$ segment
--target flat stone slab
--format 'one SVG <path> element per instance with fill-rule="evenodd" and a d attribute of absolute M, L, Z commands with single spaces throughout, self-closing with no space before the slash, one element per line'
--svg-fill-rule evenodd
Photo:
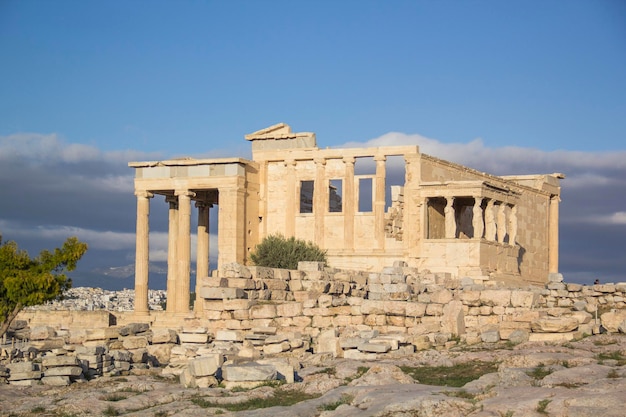
<path fill-rule="evenodd" d="M 385 343 L 386 344 L 380 343 L 364 343 L 358 347 L 358 350 L 362 352 L 379 353 L 386 353 L 390 351 L 391 350 L 391 346 Z"/>
<path fill-rule="evenodd" d="M 220 354 L 215 354 L 210 356 L 198 358 L 193 360 L 189 362 L 189 369 L 192 376 L 197 377 L 213 376 L 217 372 L 220 367 L 222 363 L 221 356 Z"/>
<path fill-rule="evenodd" d="M 44 370 L 44 376 L 47 377 L 57 376 L 78 377 L 83 373 L 82 367 L 78 366 L 61 366 L 57 367 L 54 367 Z"/>
<path fill-rule="evenodd" d="M 275 380 L 277 377 L 277 372 L 276 367 L 272 365 L 260 364 L 253 362 L 239 365 L 230 364 L 222 366 L 222 376 L 225 381 L 235 382 L 256 381 L 264 381 Z"/>

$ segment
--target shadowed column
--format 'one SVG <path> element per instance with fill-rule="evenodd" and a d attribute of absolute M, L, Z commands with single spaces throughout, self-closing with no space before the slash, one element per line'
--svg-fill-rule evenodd
<path fill-rule="evenodd" d="M 178 223 L 178 200 L 174 195 L 165 197 L 169 205 L 168 245 L 168 260 L 167 283 L 167 298 L 166 311 L 170 313 L 176 312 L 176 290 L 177 256 Z"/>
<path fill-rule="evenodd" d="M 135 273 L 135 304 L 134 309 L 136 315 L 149 315 L 148 302 L 148 284 L 149 262 L 149 214 L 150 204 L 149 199 L 153 197 L 153 194 L 147 191 L 139 191 L 135 193 L 137 198 L 136 246 Z"/>
<path fill-rule="evenodd" d="M 190 248 L 191 244 L 190 240 L 191 212 L 191 197 L 196 195 L 193 193 L 186 190 L 177 192 L 179 208 L 178 213 L 178 234 L 177 257 L 177 264 L 176 307 L 176 313 L 181 314 L 185 314 L 189 312 L 190 289 Z"/>

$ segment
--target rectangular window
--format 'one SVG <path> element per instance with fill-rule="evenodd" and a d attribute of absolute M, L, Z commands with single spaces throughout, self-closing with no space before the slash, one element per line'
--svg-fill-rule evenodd
<path fill-rule="evenodd" d="M 301 181 L 300 186 L 300 213 L 313 213 L 313 201 L 314 185 L 314 181 Z"/>
<path fill-rule="evenodd" d="M 358 212 L 373 212 L 372 191 L 373 191 L 372 184 L 372 178 L 359 178 L 359 191 Z"/>
<path fill-rule="evenodd" d="M 342 179 L 334 179 L 329 181 L 329 212 L 342 212 Z"/>

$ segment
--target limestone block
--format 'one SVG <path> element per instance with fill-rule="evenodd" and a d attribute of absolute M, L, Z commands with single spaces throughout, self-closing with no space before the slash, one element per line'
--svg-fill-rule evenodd
<path fill-rule="evenodd" d="M 52 386 L 66 386 L 70 385 L 71 381 L 69 376 L 55 376 L 57 375 L 47 376 L 47 375 L 42 378 L 41 379 L 41 383 L 45 385 Z"/>
<path fill-rule="evenodd" d="M 452 294 L 450 290 L 446 289 L 441 289 L 430 294 L 430 299 L 432 303 L 446 304 L 452 300 Z"/>
<path fill-rule="evenodd" d="M 341 348 L 345 350 L 350 349 L 355 349 L 359 346 L 367 342 L 370 339 L 366 339 L 359 337 L 348 337 L 344 336 L 339 338 L 339 343 Z"/>
<path fill-rule="evenodd" d="M 283 380 L 287 383 L 291 383 L 295 382 L 295 370 L 293 366 L 286 360 L 278 358 L 272 358 L 268 359 L 263 359 L 256 362 L 263 365 L 271 365 L 275 367 L 277 371 L 277 380 Z"/>
<path fill-rule="evenodd" d="M 250 290 L 261 289 L 256 287 L 257 285 L 254 280 L 250 279 L 242 278 L 227 278 L 228 283 L 226 287 L 231 288 L 237 288 L 246 290 Z"/>
<path fill-rule="evenodd" d="M 335 327 L 346 327 L 350 326 L 353 322 L 353 317 L 350 315 L 338 315 L 333 317 L 332 318 L 332 326 Z"/>
<path fill-rule="evenodd" d="M 267 364 L 260 364 L 253 362 L 238 365 L 232 364 L 224 365 L 222 368 L 222 376 L 225 381 L 235 382 L 256 381 L 262 381 L 275 380 L 277 377 L 277 371 L 275 366 Z"/>
<path fill-rule="evenodd" d="M 618 332 L 620 324 L 626 319 L 626 310 L 614 310 L 616 311 L 609 312 L 602 314 L 600 318 L 602 326 L 609 332 L 614 333 Z"/>
<path fill-rule="evenodd" d="M 369 300 L 365 299 L 361 306 L 361 314 L 385 314 L 385 309 L 384 302 L 379 300 Z"/>
<path fill-rule="evenodd" d="M 415 302 L 407 302 L 405 306 L 406 312 L 406 316 L 413 317 L 422 317 L 425 315 L 426 309 L 427 304 L 423 303 Z"/>
<path fill-rule="evenodd" d="M 326 281 L 302 281 L 302 286 L 304 290 L 309 292 L 316 293 L 316 296 L 323 293 L 327 293 L 330 287 L 330 282 Z"/>
<path fill-rule="evenodd" d="M 531 322 L 531 330 L 535 333 L 566 333 L 575 330 L 579 325 L 579 321 L 575 317 L 567 316 L 560 317 L 548 317 L 540 318 Z"/>
<path fill-rule="evenodd" d="M 42 358 L 42 366 L 45 368 L 57 367 L 66 366 L 76 366 L 80 364 L 79 360 L 76 357 L 67 355 L 62 355 L 58 356 L 46 356 Z"/>
<path fill-rule="evenodd" d="M 228 341 L 241 342 L 244 340 L 244 336 L 241 331 L 233 330 L 217 330 L 215 334 L 215 341 Z"/>
<path fill-rule="evenodd" d="M 152 344 L 173 343 L 177 343 L 178 339 L 177 333 L 173 330 L 169 329 L 154 329 L 152 337 Z"/>
<path fill-rule="evenodd" d="M 204 333 L 205 334 L 199 333 L 180 333 L 179 336 L 180 343 L 207 343 L 209 338 L 208 334 Z"/>
<path fill-rule="evenodd" d="M 386 336 L 381 336 L 374 338 L 370 339 L 367 343 L 372 344 L 385 344 L 389 346 L 391 351 L 392 350 L 398 350 L 399 346 L 399 342 L 397 339 L 385 337 Z M 361 346 L 364 344 L 360 345 Z"/>
<path fill-rule="evenodd" d="M 301 261 L 299 262 L 298 263 L 298 268 L 296 268 L 300 271 L 309 272 L 322 271 L 324 270 L 324 263 L 322 262 L 317 262 Z"/>
<path fill-rule="evenodd" d="M 351 307 L 346 305 L 347 306 L 339 306 L 329 307 L 328 310 L 329 315 L 333 316 L 342 315 L 350 315 L 351 313 Z"/>
<path fill-rule="evenodd" d="M 48 351 L 61 348 L 65 345 L 65 339 L 62 337 L 54 337 L 49 339 L 41 340 L 33 340 L 30 342 L 30 346 L 40 351 Z"/>
<path fill-rule="evenodd" d="M 117 329 L 113 328 L 98 328 L 96 329 L 90 329 L 87 333 L 85 339 L 86 341 L 103 340 L 117 339 L 119 337 L 119 333 Z"/>
<path fill-rule="evenodd" d="M 250 307 L 250 317 L 254 319 L 268 319 L 275 318 L 277 315 L 276 310 L 276 306 L 273 304 L 259 304 Z"/>
<path fill-rule="evenodd" d="M 500 337 L 499 333 L 497 329 L 487 329 L 483 331 L 482 331 L 480 337 L 481 335 L 481 340 L 486 343 L 495 343 L 499 341 Z"/>
<path fill-rule="evenodd" d="M 198 294 L 199 298 L 214 300 L 225 299 L 229 299 L 246 298 L 245 290 L 238 288 L 224 288 L 206 287 L 206 286 L 199 289 Z"/>
<path fill-rule="evenodd" d="M 43 340 L 57 336 L 55 329 L 49 326 L 36 326 L 30 329 L 30 340 Z"/>
<path fill-rule="evenodd" d="M 364 324 L 370 326 L 382 326 L 386 324 L 386 316 L 383 314 L 371 314 L 364 316 Z"/>
<path fill-rule="evenodd" d="M 119 335 L 124 336 L 135 335 L 138 333 L 146 332 L 150 330 L 150 325 L 147 323 L 130 323 L 123 326 L 118 329 Z"/>
<path fill-rule="evenodd" d="M 146 337 L 142 336 L 128 336 L 130 337 L 125 337 L 123 340 L 123 345 L 124 349 L 137 349 L 144 348 L 148 345 L 148 341 Z"/>
<path fill-rule="evenodd" d="M 507 335 L 506 339 L 510 341 L 511 343 L 518 344 L 525 342 L 529 340 L 530 334 L 528 331 L 520 329 L 516 329 L 511 332 Z"/>
<path fill-rule="evenodd" d="M 305 288 L 303 288 L 302 280 L 291 280 L 289 283 L 289 287 L 291 291 L 301 291 Z"/>
<path fill-rule="evenodd" d="M 27 371 L 17 372 L 11 371 L 9 378 L 7 379 L 9 382 L 14 381 L 27 380 L 31 379 L 35 379 L 39 380 L 42 376 L 42 372 L 38 370 L 30 370 L 32 371 Z"/>
<path fill-rule="evenodd" d="M 343 352 L 343 356 L 345 359 L 360 360 L 376 360 L 376 353 L 372 353 L 362 352 L 357 349 L 348 349 L 350 350 L 346 350 Z"/>
<path fill-rule="evenodd" d="M 193 359 L 189 363 L 189 369 L 192 376 L 196 377 L 213 376 L 220 368 L 223 362 L 223 358 L 221 354 L 215 353 L 214 354 Z"/>
<path fill-rule="evenodd" d="M 38 372 L 39 368 L 38 364 L 34 364 L 33 362 L 13 362 L 15 363 L 10 363 L 6 364 L 6 368 L 8 368 L 11 374 L 12 373 L 18 373 L 29 372 L 37 370 Z"/>
<path fill-rule="evenodd" d="M 480 296 L 481 292 L 480 291 L 470 290 L 464 290 L 460 292 L 460 299 L 463 303 L 464 305 L 471 306 L 479 306 L 480 304 Z"/>
<path fill-rule="evenodd" d="M 455 336 L 459 336 L 465 333 L 465 326 L 463 306 L 462 302 L 458 300 L 454 300 L 443 306 L 441 325 L 442 332 L 451 334 Z"/>
<path fill-rule="evenodd" d="M 283 303 L 276 306 L 276 314 L 280 317 L 293 317 L 301 315 L 303 310 L 302 303 L 296 302 L 289 302 L 287 303 Z"/>
<path fill-rule="evenodd" d="M 426 315 L 429 316 L 441 316 L 443 313 L 443 305 L 441 304 L 435 304 L 431 303 L 426 306 Z"/>
<path fill-rule="evenodd" d="M 267 344 L 263 346 L 263 352 L 266 354 L 275 354 L 285 352 L 290 350 L 291 346 L 289 342 L 287 341 L 282 341 L 284 342 L 277 343 Z"/>
<path fill-rule="evenodd" d="M 230 263 L 222 266 L 220 272 L 220 276 L 227 278 L 252 278 L 252 275 L 250 269 L 243 265 L 236 263 Z"/>
<path fill-rule="evenodd" d="M 279 272 L 277 275 L 277 271 L 283 271 L 287 272 L 287 278 L 289 275 L 287 270 L 282 270 L 259 266 L 249 266 L 248 269 L 251 274 L 251 278 L 256 280 L 275 279 L 279 274 L 279 277 L 283 277 L 285 274 Z"/>
<path fill-rule="evenodd" d="M 338 356 L 341 350 L 339 342 L 339 338 L 337 336 L 337 329 L 329 329 L 321 332 L 319 336 L 318 336 L 316 353 L 328 352 L 333 354 L 334 358 Z"/>
<path fill-rule="evenodd" d="M 407 302 L 403 301 L 383 301 L 383 307 L 385 314 L 401 316 L 406 316 L 406 310 Z"/>
<path fill-rule="evenodd" d="M 539 299 L 539 295 L 536 293 L 531 291 L 515 290 L 517 291 L 512 291 L 511 296 L 511 305 L 514 307 L 532 308 L 534 306 L 538 305 Z"/>
<path fill-rule="evenodd" d="M 174 345 L 170 343 L 163 343 L 150 345 L 147 348 L 148 355 L 157 361 L 159 365 L 163 365 L 169 363 L 171 355 L 171 350 Z"/>
<path fill-rule="evenodd" d="M 392 347 L 388 344 L 384 343 L 364 343 L 358 347 L 358 350 L 362 352 L 373 353 L 386 353 L 390 351 Z"/>
<path fill-rule="evenodd" d="M 481 303 L 490 306 L 498 305 L 501 306 L 506 306 L 510 305 L 511 299 L 511 290 L 482 290 L 481 293 Z"/>
<path fill-rule="evenodd" d="M 76 365 L 74 366 L 58 366 L 49 368 L 44 371 L 44 377 L 57 376 L 78 377 L 82 375 L 83 371 L 82 367 Z"/>
<path fill-rule="evenodd" d="M 200 286 L 219 287 L 228 287 L 228 279 L 226 278 L 220 277 L 222 278 L 216 277 L 206 277 L 208 278 L 203 278 L 200 282 Z"/>
<path fill-rule="evenodd" d="M 581 335 L 577 332 L 568 332 L 564 333 L 530 333 L 528 341 L 533 342 L 565 342 L 573 340 L 575 337 L 579 337 Z"/>
<path fill-rule="evenodd" d="M 400 327 L 404 327 L 405 325 L 405 317 L 403 316 L 396 316 L 386 315 L 386 322 L 385 324 L 389 326 Z"/>

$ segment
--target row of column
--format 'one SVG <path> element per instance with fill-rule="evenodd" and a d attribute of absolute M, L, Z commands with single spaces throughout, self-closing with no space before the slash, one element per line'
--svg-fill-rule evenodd
<path fill-rule="evenodd" d="M 196 196 L 193 192 L 186 190 L 180 190 L 171 195 L 166 196 L 166 202 L 169 203 L 167 295 L 167 312 L 184 315 L 189 312 L 190 291 L 191 247 L 191 199 Z M 150 200 L 155 195 L 148 191 L 136 192 L 137 201 L 136 257 L 135 262 L 135 313 L 139 315 L 149 315 L 148 306 L 149 246 L 149 222 Z M 209 275 L 209 210 L 212 204 L 202 201 L 197 201 L 195 205 L 198 209 L 197 248 L 197 261 L 196 265 L 197 281 Z"/>
<path fill-rule="evenodd" d="M 472 208 L 472 225 L 474 238 L 484 238 L 489 241 L 496 241 L 503 244 L 508 231 L 508 245 L 515 245 L 518 225 L 517 214 L 517 206 L 508 204 L 491 199 L 487 199 L 487 203 L 483 210 L 482 205 L 484 198 L 480 197 L 474 197 L 474 204 Z M 445 218 L 445 238 L 452 239 L 457 236 L 457 223 L 454 203 L 455 197 L 446 197 L 446 205 L 444 210 Z M 510 207 L 510 209 L 507 216 L 507 207 Z"/>

